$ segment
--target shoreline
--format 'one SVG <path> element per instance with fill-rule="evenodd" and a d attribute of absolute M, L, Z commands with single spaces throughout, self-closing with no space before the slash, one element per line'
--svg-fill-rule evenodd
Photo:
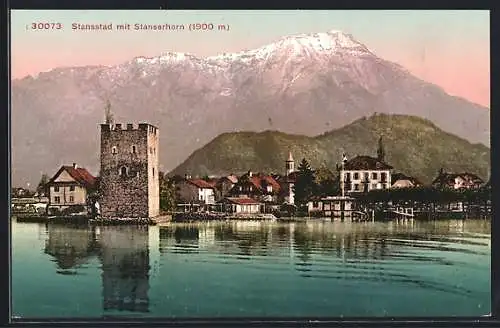
<path fill-rule="evenodd" d="M 12 215 L 10 220 L 14 219 L 20 223 L 44 223 L 69 224 L 107 225 L 152 226 L 173 223 L 193 223 L 238 221 L 245 222 L 276 222 L 283 223 L 306 222 L 341 222 L 339 218 L 323 217 L 280 217 L 278 218 L 271 214 L 262 214 L 258 215 L 252 214 L 238 215 L 223 213 L 178 213 L 170 215 L 163 215 L 153 218 L 94 218 L 90 216 L 67 216 L 61 217 L 34 215 Z M 442 215 L 432 218 L 425 216 L 402 218 L 382 219 L 358 221 L 344 221 L 345 223 L 356 224 L 370 222 L 389 222 L 416 221 L 420 222 L 454 220 L 459 221 L 468 220 L 472 221 L 487 220 L 492 220 L 492 216 L 478 217 L 466 217 L 465 214 L 460 216 L 454 215 Z"/>

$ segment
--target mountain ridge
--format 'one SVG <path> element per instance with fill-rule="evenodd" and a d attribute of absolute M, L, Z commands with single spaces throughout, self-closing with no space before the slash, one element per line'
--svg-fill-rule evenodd
<path fill-rule="evenodd" d="M 255 49 L 245 52 L 246 56 L 216 61 L 177 55 L 155 57 L 149 61 L 133 59 L 111 67 L 96 65 L 89 67 L 58 68 L 31 78 L 12 81 L 12 176 L 14 184 L 37 183 L 42 171 L 51 174 L 61 165 L 76 162 L 97 173 L 99 165 L 99 135 L 98 124 L 104 119 L 104 105 L 109 99 L 116 120 L 123 123 L 146 121 L 160 127 L 160 161 L 163 165 L 162 170 L 169 171 L 178 165 L 195 150 L 221 133 L 242 130 L 259 131 L 273 129 L 289 133 L 314 136 L 347 124 L 363 116 L 369 116 L 375 112 L 414 115 L 428 118 L 442 129 L 475 142 L 489 143 L 489 110 L 465 100 L 448 95 L 440 88 L 415 77 L 399 65 L 385 60 L 355 45 L 351 48 L 336 46 L 345 35 L 321 33 L 329 39 L 321 51 L 299 47 L 292 36 L 282 38 L 290 40 L 284 47 L 275 46 L 278 41 L 264 46 L 270 51 L 257 53 Z"/>
<path fill-rule="evenodd" d="M 394 166 L 396 171 L 411 175 L 429 184 L 440 169 L 459 172 L 466 171 L 476 173 L 486 181 L 489 176 L 490 165 L 489 150 L 486 146 L 472 143 L 441 130 L 429 120 L 414 116 L 376 114 L 367 118 L 361 118 L 344 127 L 327 132 L 314 137 L 287 134 L 280 131 L 264 131 L 260 132 L 244 131 L 221 134 L 194 152 L 180 165 L 168 174 L 185 174 L 202 176 L 207 175 L 223 175 L 251 171 L 283 174 L 288 153 L 292 152 L 297 166 L 302 157 L 307 159 L 315 169 L 325 165 L 332 170 L 340 163 L 344 151 L 349 158 L 360 155 L 376 156 L 376 149 L 378 145 L 378 138 L 382 137 L 389 164 Z"/>

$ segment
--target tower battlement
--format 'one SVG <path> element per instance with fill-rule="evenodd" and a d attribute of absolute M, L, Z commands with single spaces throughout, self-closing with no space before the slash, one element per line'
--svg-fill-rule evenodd
<path fill-rule="evenodd" d="M 120 124 L 122 123 L 108 124 L 105 123 L 101 124 L 101 131 L 134 131 L 138 130 L 147 131 L 152 133 L 156 133 L 159 129 L 157 127 L 151 124 L 147 123 L 140 123 L 136 124 L 134 123 Z"/>

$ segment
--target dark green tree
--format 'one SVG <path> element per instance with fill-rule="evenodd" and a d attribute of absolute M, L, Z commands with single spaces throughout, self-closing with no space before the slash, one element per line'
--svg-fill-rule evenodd
<path fill-rule="evenodd" d="M 314 173 L 309 164 L 307 160 L 303 158 L 299 165 L 295 184 L 294 185 L 295 202 L 300 205 L 303 205 L 307 203 L 309 199 L 317 190 L 316 185 Z"/>
<path fill-rule="evenodd" d="M 385 158 L 385 150 L 382 138 L 382 136 L 381 135 L 378 141 L 377 158 L 380 162 L 384 162 Z"/>
<path fill-rule="evenodd" d="M 340 193 L 339 183 L 338 181 L 338 176 L 324 165 L 319 168 L 319 169 L 315 171 L 315 182 L 317 186 L 316 190 L 315 195 L 323 197 L 336 195 Z"/>
<path fill-rule="evenodd" d="M 41 178 L 40 181 L 37 186 L 36 191 L 38 194 L 39 195 L 43 194 L 46 195 L 48 194 L 48 185 L 47 185 L 49 181 L 48 175 L 44 173 Z"/>
<path fill-rule="evenodd" d="M 113 115 L 111 111 L 111 104 L 109 100 L 109 99 L 106 100 L 105 109 L 105 123 L 108 124 L 113 124 L 114 119 Z"/>
<path fill-rule="evenodd" d="M 160 188 L 160 209 L 164 211 L 171 211 L 175 210 L 177 197 L 176 196 L 176 188 L 174 180 L 169 178 L 161 171 L 159 176 Z"/>

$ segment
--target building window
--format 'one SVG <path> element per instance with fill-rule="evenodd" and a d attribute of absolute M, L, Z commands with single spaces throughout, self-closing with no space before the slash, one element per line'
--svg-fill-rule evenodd
<path fill-rule="evenodd" d="M 75 191 L 75 186 L 70 186 L 70 191 Z"/>
<path fill-rule="evenodd" d="M 203 195 L 200 195 L 199 198 L 199 200 L 203 201 Z"/>
<path fill-rule="evenodd" d="M 132 153 L 135 154 L 136 154 L 137 150 L 136 152 L 136 146 L 134 145 L 132 145 L 131 150 Z"/>
<path fill-rule="evenodd" d="M 355 191 L 359 191 L 359 184 L 354 184 L 354 189 Z"/>
<path fill-rule="evenodd" d="M 152 175 L 154 178 L 155 174 L 155 170 L 156 169 L 152 168 Z"/>
<path fill-rule="evenodd" d="M 54 197 L 54 202 L 57 204 L 61 203 L 60 202 L 60 198 L 61 197 L 58 196 Z"/>
<path fill-rule="evenodd" d="M 70 196 L 69 198 L 69 202 L 72 203 L 74 202 L 74 196 Z"/>
<path fill-rule="evenodd" d="M 384 182 L 385 182 L 387 178 L 387 174 L 384 172 L 382 172 L 381 175 L 381 181 Z"/>
<path fill-rule="evenodd" d="M 345 181 L 349 181 L 350 179 L 350 173 L 345 173 Z"/>
<path fill-rule="evenodd" d="M 126 176 L 127 174 L 127 168 L 124 166 L 123 165 L 120 169 L 119 175 L 122 176 Z"/>
<path fill-rule="evenodd" d="M 367 180 L 369 179 L 369 174 L 370 173 L 366 172 L 364 174 L 364 179 Z"/>
<path fill-rule="evenodd" d="M 318 207 L 318 201 L 313 201 L 313 207 L 316 208 Z"/>
<path fill-rule="evenodd" d="M 387 189 L 387 185 L 386 184 L 382 184 L 382 189 Z"/>
<path fill-rule="evenodd" d="M 375 183 L 376 184 L 372 184 L 371 188 L 373 189 L 377 189 L 377 184 Z"/>
<path fill-rule="evenodd" d="M 118 153 L 117 148 L 118 147 L 114 146 L 112 148 L 112 154 L 117 154 Z"/>
<path fill-rule="evenodd" d="M 354 173 L 354 180 L 358 180 L 359 178 L 359 173 L 355 172 L 357 173 Z"/>
<path fill-rule="evenodd" d="M 372 179 L 378 179 L 378 174 L 375 172 L 373 172 L 372 175 Z"/>
<path fill-rule="evenodd" d="M 54 188 L 54 192 L 59 192 L 59 186 L 55 186 Z"/>

